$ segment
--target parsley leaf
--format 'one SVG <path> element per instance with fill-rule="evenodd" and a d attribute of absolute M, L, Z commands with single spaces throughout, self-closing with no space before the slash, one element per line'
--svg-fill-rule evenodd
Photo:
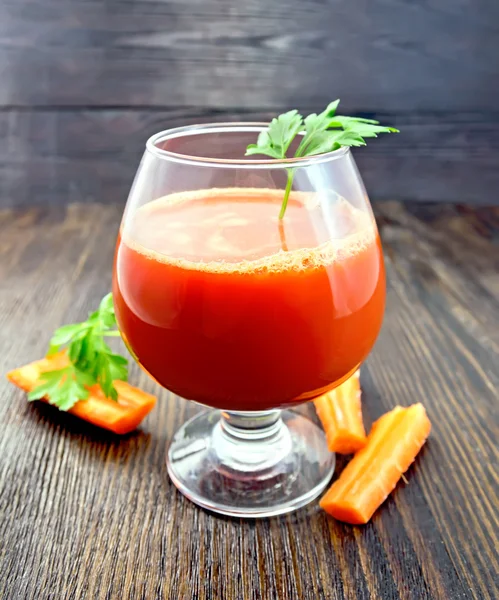
<path fill-rule="evenodd" d="M 47 396 L 52 404 L 56 405 L 60 410 L 67 411 L 78 401 L 88 398 L 89 392 L 86 387 L 95 383 L 94 378 L 72 365 L 69 366 L 61 369 L 46 372 L 41 375 L 42 383 L 37 386 L 33 391 L 28 394 L 28 400 L 32 401 Z"/>
<path fill-rule="evenodd" d="M 316 141 L 310 149 L 311 143 L 327 129 L 332 118 L 333 118 L 340 100 L 336 100 L 328 105 L 324 111 L 318 115 L 314 113 L 307 116 L 304 121 L 305 127 L 305 134 L 295 154 L 296 157 L 300 157 L 329 151 L 330 150 L 324 150 L 314 151 L 314 147 L 322 147 Z"/>
<path fill-rule="evenodd" d="M 267 130 L 261 132 L 258 137 L 257 144 L 251 144 L 247 146 L 246 155 L 263 154 L 279 159 L 285 158 L 287 152 L 290 145 L 293 140 L 303 127 L 303 118 L 296 109 L 282 114 L 272 120 Z"/>
<path fill-rule="evenodd" d="M 302 135 L 301 141 L 295 153 L 294 158 L 301 158 L 330 152 L 346 146 L 354 147 L 366 145 L 365 138 L 375 138 L 380 133 L 399 133 L 396 128 L 380 126 L 378 121 L 361 118 L 336 115 L 336 110 L 341 100 L 337 99 L 329 104 L 321 114 L 309 114 L 305 119 L 295 110 L 282 114 L 272 120 L 267 130 L 262 131 L 258 136 L 257 143 L 248 145 L 245 155 L 263 154 L 275 159 L 285 159 L 288 150 L 294 138 L 298 135 Z M 294 177 L 295 168 L 288 168 L 288 179 L 279 216 L 279 220 L 284 217 Z"/>
<path fill-rule="evenodd" d="M 117 400 L 117 392 L 114 386 L 113 381 L 117 379 L 126 381 L 128 377 L 128 373 L 127 360 L 123 357 L 117 354 L 112 353 L 111 349 L 106 345 L 106 349 L 101 351 L 96 358 L 94 370 L 94 375 L 101 387 L 105 395 L 113 400 Z"/>
<path fill-rule="evenodd" d="M 126 358 L 113 352 L 103 338 L 119 336 L 113 304 L 112 295 L 108 294 L 102 300 L 97 311 L 90 314 L 87 320 L 81 323 L 65 325 L 55 331 L 49 345 L 48 356 L 64 348 L 67 352 L 71 365 L 60 369 L 46 372 L 41 375 L 41 382 L 28 396 L 29 401 L 47 396 L 50 403 L 65 411 L 70 409 L 77 401 L 87 399 L 89 394 L 88 387 L 98 383 L 105 395 L 116 401 L 118 396 L 113 381 L 118 380 L 128 381 L 128 363 Z"/>

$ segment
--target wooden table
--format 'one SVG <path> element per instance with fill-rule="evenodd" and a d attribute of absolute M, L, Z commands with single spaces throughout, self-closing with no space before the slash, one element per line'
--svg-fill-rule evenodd
<path fill-rule="evenodd" d="M 27 404 L 25 395 L 2 380 L 0 414 L 0 596 L 3 600 L 194 599 L 356 599 L 442 599 L 497 598 L 498 575 L 497 478 L 497 425 L 499 374 L 499 210 L 399 205 L 394 202 L 376 206 L 387 260 L 388 304 L 383 331 L 361 374 L 366 424 L 395 405 L 423 401 L 435 426 L 430 440 L 407 475 L 408 483 L 401 483 L 367 527 L 352 527 L 333 521 L 314 504 L 288 516 L 254 522 L 215 516 L 196 507 L 175 490 L 166 473 L 165 451 L 174 430 L 198 409 L 158 388 L 134 367 L 131 381 L 159 395 L 159 404 L 138 432 L 120 439 L 42 404 Z M 83 319 L 109 289 L 113 249 L 122 206 L 71 205 L 66 208 L 35 208 L 0 212 L 0 360 L 2 372 L 42 356 L 51 332 L 60 324 Z"/>

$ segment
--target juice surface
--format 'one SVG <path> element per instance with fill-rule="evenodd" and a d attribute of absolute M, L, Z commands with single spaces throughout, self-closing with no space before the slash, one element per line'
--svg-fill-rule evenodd
<path fill-rule="evenodd" d="M 126 222 L 117 244 L 113 288 L 118 322 L 128 345 L 141 364 L 160 384 L 187 399 L 230 410 L 264 410 L 312 399 L 338 383 L 356 369 L 373 345 L 381 325 L 385 298 L 384 270 L 380 244 L 372 217 L 353 208 L 344 200 L 338 200 L 326 216 L 310 194 L 293 194 L 283 223 L 279 227 L 278 214 L 283 191 L 237 188 L 173 194 L 140 207 Z"/>

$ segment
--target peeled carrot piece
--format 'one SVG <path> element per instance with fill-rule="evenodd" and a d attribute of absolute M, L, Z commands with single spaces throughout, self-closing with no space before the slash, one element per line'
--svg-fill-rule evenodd
<path fill-rule="evenodd" d="M 314 403 L 317 413 L 325 431 L 329 450 L 342 454 L 352 454 L 365 446 L 367 439 L 362 419 L 360 379 L 358 369 L 354 374 L 338 387 L 316 399 Z"/>
<path fill-rule="evenodd" d="M 156 397 L 128 384 L 122 381 L 115 381 L 114 385 L 118 393 L 118 401 L 107 398 L 102 391 L 99 385 L 91 386 L 88 398 L 77 402 L 68 412 L 95 425 L 118 434 L 125 434 L 135 429 L 152 409 L 156 402 Z M 40 376 L 42 372 L 63 368 L 69 364 L 69 360 L 64 353 L 59 353 L 11 371 L 7 374 L 7 378 L 16 386 L 28 392 L 32 391 L 40 382 Z M 50 402 L 45 397 L 44 402 Z"/>
<path fill-rule="evenodd" d="M 374 423 L 365 446 L 354 457 L 328 491 L 320 502 L 321 507 L 338 520 L 353 524 L 365 524 L 395 487 L 401 476 L 409 467 L 425 442 L 431 430 L 431 425 L 423 405 L 419 403 L 406 408 L 397 407 L 384 415 Z"/>

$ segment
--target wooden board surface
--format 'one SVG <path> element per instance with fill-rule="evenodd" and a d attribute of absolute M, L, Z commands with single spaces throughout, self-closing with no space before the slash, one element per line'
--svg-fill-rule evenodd
<path fill-rule="evenodd" d="M 499 293 L 499 209 L 411 206 L 389 201 L 376 207 L 388 266 L 388 305 L 382 333 L 361 374 L 366 425 L 395 405 L 423 401 L 434 426 L 431 439 L 394 493 L 366 527 L 344 526 L 325 515 L 315 503 L 291 515 L 255 522 L 213 516 L 185 500 L 168 479 L 165 463 L 166 446 L 176 428 L 198 409 L 158 388 L 134 366 L 131 381 L 159 395 L 159 404 L 138 432 L 120 439 L 41 404 L 27 404 L 25 395 L 2 380 L 0 384 L 0 599 L 5 600 L 123 600 L 190 599 L 203 600 L 434 599 L 459 600 L 495 598 L 498 584 L 497 415 L 499 381 Z M 0 373 L 42 356 L 53 328 L 83 318 L 109 289 L 114 241 L 122 209 L 120 205 L 77 205 L 0 211 Z"/>

